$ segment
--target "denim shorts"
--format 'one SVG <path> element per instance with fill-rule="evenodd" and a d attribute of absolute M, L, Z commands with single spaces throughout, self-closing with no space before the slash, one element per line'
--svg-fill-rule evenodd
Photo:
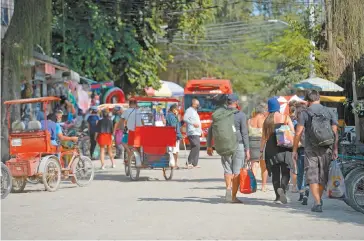
<path fill-rule="evenodd" d="M 231 156 L 222 156 L 221 159 L 222 165 L 224 169 L 224 174 L 234 174 L 236 175 L 240 173 L 240 170 L 243 166 L 245 162 L 245 153 L 244 146 L 243 144 L 239 144 L 237 149 L 233 155 Z"/>

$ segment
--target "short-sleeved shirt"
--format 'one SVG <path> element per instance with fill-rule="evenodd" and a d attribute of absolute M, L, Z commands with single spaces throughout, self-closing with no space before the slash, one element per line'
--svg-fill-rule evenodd
<path fill-rule="evenodd" d="M 140 110 L 135 108 L 130 108 L 123 112 L 122 117 L 124 119 L 127 121 L 127 126 L 128 130 L 135 131 L 135 127 L 138 126 L 142 126 L 142 118 Z"/>
<path fill-rule="evenodd" d="M 314 150 L 325 148 L 326 147 L 321 147 L 313 146 L 312 144 L 312 140 L 310 140 L 310 132 L 309 134 L 310 129 L 311 119 L 307 111 L 302 111 L 298 119 L 298 125 L 306 127 L 305 128 L 305 142 L 304 147 L 305 145 L 305 151 L 309 151 Z M 324 114 L 329 115 L 331 125 L 338 125 L 338 121 L 334 113 L 329 109 L 320 104 L 313 104 L 307 109 L 309 110 L 313 113 L 318 114 Z"/>
<path fill-rule="evenodd" d="M 100 120 L 99 116 L 95 115 L 90 115 L 87 120 L 88 124 L 89 122 L 90 128 L 90 133 L 95 133 L 96 129 L 97 120 L 98 121 Z"/>

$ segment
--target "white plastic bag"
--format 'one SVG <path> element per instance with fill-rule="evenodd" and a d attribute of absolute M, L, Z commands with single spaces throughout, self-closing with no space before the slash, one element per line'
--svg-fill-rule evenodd
<path fill-rule="evenodd" d="M 340 168 L 340 163 L 337 161 L 332 161 L 331 166 L 329 173 L 328 187 L 327 189 L 328 197 L 331 198 L 337 198 L 335 199 L 345 198 L 346 190 L 345 184 L 345 180 Z"/>
<path fill-rule="evenodd" d="M 175 161 L 174 156 L 172 152 L 169 152 L 169 165 L 170 167 L 174 167 L 175 165 Z"/>

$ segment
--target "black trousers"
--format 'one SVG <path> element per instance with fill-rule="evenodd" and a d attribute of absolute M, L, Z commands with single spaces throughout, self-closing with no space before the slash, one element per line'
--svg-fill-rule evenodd
<path fill-rule="evenodd" d="M 188 136 L 189 142 L 190 142 L 191 150 L 188 157 L 188 163 L 194 165 L 192 166 L 197 166 L 198 164 L 199 155 L 200 149 L 200 136 L 196 135 L 190 135 L 192 136 Z"/>
<path fill-rule="evenodd" d="M 92 158 L 94 151 L 96 147 L 96 143 L 97 145 L 95 138 L 95 133 L 90 133 L 90 152 L 91 158 Z"/>
<path fill-rule="evenodd" d="M 280 164 L 273 165 L 271 168 L 272 177 L 272 181 L 274 189 L 276 195 L 276 199 L 280 198 L 279 197 L 279 193 L 278 195 L 277 190 L 279 188 L 282 188 L 285 193 L 289 182 L 290 176 L 290 170 L 288 169 L 288 165 L 285 163 L 278 163 Z"/>

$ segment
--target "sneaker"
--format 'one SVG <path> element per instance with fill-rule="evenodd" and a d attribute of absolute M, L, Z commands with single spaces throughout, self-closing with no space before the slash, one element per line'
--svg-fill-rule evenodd
<path fill-rule="evenodd" d="M 105 165 L 102 165 L 101 168 L 101 170 L 105 170 Z"/>
<path fill-rule="evenodd" d="M 307 205 L 308 203 L 308 197 L 306 196 L 304 196 L 302 201 L 302 205 Z"/>
<path fill-rule="evenodd" d="M 303 201 L 303 197 L 304 197 L 303 193 L 300 193 L 299 197 L 298 202 L 302 202 Z"/>
<path fill-rule="evenodd" d="M 311 209 L 312 212 L 322 212 L 322 205 L 314 205 Z"/>
<path fill-rule="evenodd" d="M 116 168 L 116 165 L 114 164 L 113 163 L 112 168 Z"/>
<path fill-rule="evenodd" d="M 225 200 L 228 202 L 232 202 L 232 193 L 231 189 L 226 189 Z"/>
<path fill-rule="evenodd" d="M 279 195 L 279 201 L 283 203 L 284 204 L 288 203 L 287 202 L 287 198 L 283 189 L 282 188 L 278 188 L 277 191 L 277 192 Z"/>

